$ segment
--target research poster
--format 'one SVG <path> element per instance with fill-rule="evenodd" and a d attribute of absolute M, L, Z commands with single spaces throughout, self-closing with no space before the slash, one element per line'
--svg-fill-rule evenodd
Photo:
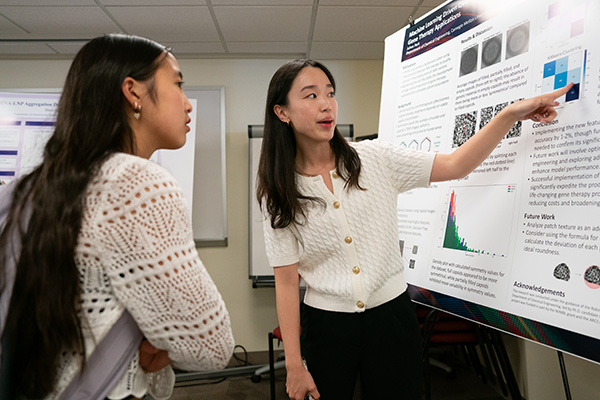
<path fill-rule="evenodd" d="M 515 124 L 484 163 L 464 179 L 436 184 L 400 195 L 398 205 L 400 240 L 407 279 L 412 285 L 600 340 L 600 23 L 600 2 L 591 0 L 480 1 L 451 0 L 416 22 L 386 38 L 379 135 L 381 139 L 423 151 L 450 153 L 463 144 L 506 106 L 518 100 L 553 91 L 572 82 L 573 88 L 559 100 L 558 117 L 550 124 L 525 121 Z"/>
<path fill-rule="evenodd" d="M 42 160 L 43 150 L 54 129 L 55 113 L 58 106 L 59 94 L 54 94 L 0 93 L 0 183 L 5 184 L 33 170 Z"/>
<path fill-rule="evenodd" d="M 61 95 L 57 93 L 40 93 L 12 92 L 0 93 L 0 184 L 6 184 L 15 179 L 32 171 L 41 162 L 45 145 L 54 131 L 58 102 Z M 175 150 L 159 150 L 152 155 L 151 160 L 163 166 L 174 176 L 181 186 L 185 197 L 191 209 L 193 197 L 193 182 L 194 148 L 196 127 L 195 113 L 192 113 L 190 127 L 186 143 L 182 148 Z M 192 106 L 196 106 L 196 99 L 190 99 Z"/>

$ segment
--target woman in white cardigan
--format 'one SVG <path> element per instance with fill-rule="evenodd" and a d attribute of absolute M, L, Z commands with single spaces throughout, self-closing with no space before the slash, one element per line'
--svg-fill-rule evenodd
<path fill-rule="evenodd" d="M 59 104 L 55 131 L 44 149 L 43 163 L 31 173 L 9 185 L 14 192 L 9 217 L 0 237 L 0 248 L 5 249 L 15 231 L 21 243 L 21 254 L 7 254 L 17 260 L 14 288 L 8 287 L 5 275 L 7 259 L 0 257 L 3 301 L 12 293 L 5 331 L 16 332 L 18 355 L 13 366 L 17 397 L 56 399 L 85 366 L 86 359 L 125 310 L 131 314 L 148 342 L 141 347 L 141 362 L 149 369 L 158 369 L 171 360 L 174 366 L 187 370 L 225 368 L 233 351 L 233 340 L 228 312 L 218 291 L 199 258 L 193 240 L 190 215 L 179 185 L 168 172 L 148 159 L 157 149 L 175 149 L 184 145 L 189 128 L 191 105 L 182 89 L 182 74 L 176 59 L 169 50 L 150 40 L 128 35 L 108 35 L 91 40 L 79 51 L 70 68 Z M 148 392 L 148 384 L 139 357 L 135 356 L 126 371 L 107 396 L 111 399 L 142 397 Z M 20 233 L 17 227 L 24 222 L 26 228 Z M 28 209 L 32 216 L 26 223 Z"/>
<path fill-rule="evenodd" d="M 356 378 L 360 376 L 363 399 L 420 399 L 421 379 L 421 345 L 416 318 L 407 293 L 397 236 L 397 194 L 413 188 L 427 186 L 431 183 L 465 177 L 487 157 L 516 121 L 529 118 L 547 123 L 555 117 L 556 99 L 568 90 L 570 86 L 550 94 L 512 104 L 452 154 L 437 154 L 412 151 L 377 141 L 347 143 L 337 130 L 337 103 L 335 97 L 335 80 L 324 65 L 310 60 L 294 60 L 283 65 L 273 76 L 268 89 L 262 152 L 259 163 L 257 198 L 265 215 L 264 229 L 267 254 L 275 274 L 277 308 L 286 356 L 287 391 L 291 399 L 302 400 L 307 393 L 317 400 L 352 399 Z M 300 308 L 298 284 L 301 276 L 308 285 Z"/>

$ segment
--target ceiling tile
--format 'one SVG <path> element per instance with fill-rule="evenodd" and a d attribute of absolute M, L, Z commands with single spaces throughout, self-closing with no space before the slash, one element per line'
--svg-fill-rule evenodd
<path fill-rule="evenodd" d="M 416 21 L 423 16 L 432 10 L 432 8 L 428 7 L 419 7 L 418 9 L 413 16 L 415 20 Z"/>
<path fill-rule="evenodd" d="M 107 7 L 107 11 L 119 22 L 128 33 L 150 38 L 161 43 L 171 41 L 178 41 L 215 42 L 220 40 L 207 6 L 199 6 L 163 7 L 158 7 Z"/>
<path fill-rule="evenodd" d="M 308 39 L 312 8 L 295 6 L 285 7 L 235 7 L 214 7 L 218 23 L 223 33 L 225 40 L 242 42 L 295 41 L 304 41 Z"/>
<path fill-rule="evenodd" d="M 232 5 L 243 6 L 257 6 L 264 5 L 287 6 L 304 6 L 308 5 L 312 6 L 315 0 L 212 0 L 211 3 L 214 6 L 228 6 Z"/>
<path fill-rule="evenodd" d="M 0 17 L 0 37 L 5 38 L 13 37 L 17 37 L 20 35 L 26 35 L 27 31 L 23 30 L 22 28 L 1 16 Z"/>
<path fill-rule="evenodd" d="M 261 53 L 265 54 L 269 53 L 273 54 L 277 53 L 284 54 L 298 54 L 300 53 L 305 54 L 307 49 L 307 41 L 303 42 L 227 42 L 229 53 Z"/>
<path fill-rule="evenodd" d="M 421 3 L 421 7 L 427 7 L 430 9 L 435 8 L 444 3 L 444 1 L 438 0 L 424 0 L 422 4 Z"/>
<path fill-rule="evenodd" d="M 4 6 L 98 6 L 94 0 L 1 0 L 1 5 Z"/>
<path fill-rule="evenodd" d="M 104 34 L 121 31 L 147 37 L 174 48 L 174 53 L 191 57 L 232 57 L 249 58 L 298 57 L 310 52 L 309 56 L 325 59 L 381 59 L 383 55 L 384 39 L 407 24 L 410 13 L 418 18 L 436 6 L 442 4 L 441 0 L 210 0 L 98 0 L 0 0 L 0 43 L 4 46 L 0 52 L 1 58 L 26 56 L 39 57 L 47 54 L 53 57 L 71 57 L 85 40 Z"/>
<path fill-rule="evenodd" d="M 313 41 L 357 41 L 361 42 L 376 41 L 383 41 L 386 37 L 402 28 L 405 24 L 412 10 L 412 7 L 319 7 L 317 15 Z"/>
<path fill-rule="evenodd" d="M 44 55 L 55 54 L 57 53 L 43 43 L 35 42 L 37 43 L 0 43 L 0 55 Z"/>
<path fill-rule="evenodd" d="M 328 59 L 383 59 L 384 49 L 384 43 L 379 41 L 374 42 L 313 42 L 310 51 L 309 57 L 313 59 L 319 59 L 323 60 Z"/>
<path fill-rule="evenodd" d="M 375 6 L 394 6 L 392 7 L 402 6 L 415 7 L 421 0 L 320 0 L 319 3 L 320 6 L 366 6 L 370 7 Z M 432 1 L 440 1 L 438 0 L 429 0 Z"/>
<path fill-rule="evenodd" d="M 206 0 L 101 0 L 98 2 L 105 6 L 173 6 L 184 5 L 193 6 L 206 5 Z"/>
<path fill-rule="evenodd" d="M 62 38 L 66 37 L 75 38 L 91 38 L 102 34 L 119 31 L 118 26 L 98 7 L 61 7 L 0 7 L 0 14 L 31 33 L 18 35 L 18 37 L 24 38 L 44 36 L 50 38 Z M 9 38 L 16 38 L 12 36 Z"/>
<path fill-rule="evenodd" d="M 225 52 L 221 42 L 170 42 L 162 42 L 163 45 L 167 47 L 172 48 L 173 54 L 177 57 L 178 55 L 189 54 L 208 54 L 210 53 L 221 54 Z"/>
<path fill-rule="evenodd" d="M 75 55 L 88 41 L 82 41 L 80 42 L 49 42 L 45 43 L 57 53 L 60 54 L 71 55 Z"/>

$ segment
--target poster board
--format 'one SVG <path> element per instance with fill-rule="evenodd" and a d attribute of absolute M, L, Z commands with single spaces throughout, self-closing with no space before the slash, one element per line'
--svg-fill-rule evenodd
<path fill-rule="evenodd" d="M 224 88 L 192 88 L 188 94 L 194 111 L 190 114 L 191 120 L 186 143 L 182 148 L 175 150 L 159 150 L 152 155 L 151 159 L 166 168 L 179 183 L 192 212 L 192 221 L 197 245 L 223 245 L 227 240 L 225 211 L 224 124 Z M 41 89 L 37 90 L 9 90 L 0 94 L 0 180 L 6 183 L 30 171 L 41 162 L 44 147 L 54 130 L 54 125 L 60 93 L 59 89 Z M 199 187 L 204 188 L 200 195 L 193 196 Z"/>
<path fill-rule="evenodd" d="M 600 2 L 584 0 L 484 1 L 452 0 L 386 39 L 379 137 L 416 150 L 451 153 L 511 102 L 549 92 L 574 82 L 574 87 L 559 100 L 558 117 L 550 124 L 518 122 L 479 168 L 462 180 L 439 183 L 400 195 L 398 203 L 400 242 L 412 299 L 554 348 L 600 363 L 600 96 L 600 28 Z"/>

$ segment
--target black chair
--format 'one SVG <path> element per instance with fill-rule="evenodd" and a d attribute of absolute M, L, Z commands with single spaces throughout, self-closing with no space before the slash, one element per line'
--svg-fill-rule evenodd
<path fill-rule="evenodd" d="M 430 351 L 432 347 L 453 346 L 459 349 L 467 365 L 472 367 L 477 376 L 481 378 L 483 383 L 487 383 L 487 377 L 482 366 L 479 353 L 477 349 L 481 342 L 478 332 L 477 324 L 450 314 L 423 306 L 417 305 L 417 315 L 420 324 L 423 340 L 423 364 L 425 387 L 425 394 L 427 400 L 431 399 L 430 370 L 432 366 L 440 368 L 444 370 L 449 378 L 454 378 L 456 373 L 453 368 L 445 364 L 430 356 Z M 489 368 L 489 360 L 486 354 L 484 361 Z"/>

